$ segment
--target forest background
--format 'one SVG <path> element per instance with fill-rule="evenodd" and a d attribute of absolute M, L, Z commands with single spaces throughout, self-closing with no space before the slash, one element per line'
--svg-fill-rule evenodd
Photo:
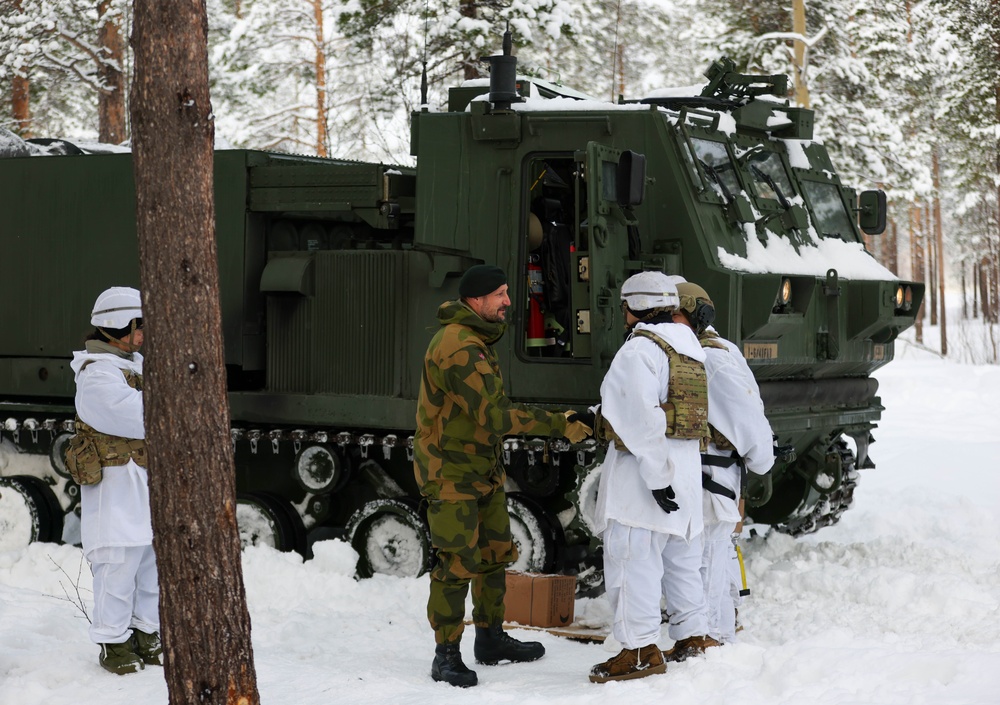
<path fill-rule="evenodd" d="M 815 138 L 828 146 L 845 184 L 858 189 L 884 188 L 890 203 L 886 233 L 865 239 L 867 247 L 882 264 L 903 278 L 927 282 L 927 292 L 914 336 L 921 344 L 925 319 L 941 333 L 934 347 L 958 361 L 997 364 L 1000 360 L 1000 0 L 345 0 L 208 0 L 209 66 L 217 145 L 407 164 L 415 162 L 409 152 L 409 115 L 421 106 L 421 72 L 426 64 L 429 110 L 445 109 L 448 86 L 487 75 L 482 56 L 499 53 L 501 35 L 508 23 L 514 34 L 519 70 L 609 100 L 640 98 L 655 88 L 704 84 L 703 72 L 717 57 L 730 56 L 742 71 L 790 75 L 790 102 L 817 110 Z M 133 0 L 0 0 L 0 126 L 24 138 L 61 138 L 119 144 L 129 142 L 128 96 L 133 64 L 129 43 Z"/>

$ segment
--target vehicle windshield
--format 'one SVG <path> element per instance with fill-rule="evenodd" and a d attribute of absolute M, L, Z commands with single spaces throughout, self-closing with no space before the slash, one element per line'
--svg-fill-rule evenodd
<path fill-rule="evenodd" d="M 851 241 L 855 239 L 855 233 L 850 216 L 841 198 L 839 188 L 836 184 L 801 180 L 804 193 L 812 207 L 812 211 L 821 235 L 825 237 L 838 237 L 845 240 Z"/>

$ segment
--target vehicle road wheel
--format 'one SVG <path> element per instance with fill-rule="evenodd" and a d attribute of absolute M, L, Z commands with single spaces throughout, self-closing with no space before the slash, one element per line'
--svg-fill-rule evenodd
<path fill-rule="evenodd" d="M 371 500 L 354 514 L 346 527 L 346 534 L 352 546 L 359 555 L 357 573 L 359 577 L 372 577 L 376 572 L 402 577 L 416 577 L 430 570 L 432 557 L 431 537 L 425 514 L 417 501 L 409 498 Z"/>
<path fill-rule="evenodd" d="M 301 519 L 287 501 L 277 496 L 266 493 L 240 493 L 237 497 L 237 520 L 242 547 L 261 545 L 267 545 L 282 551 L 296 551 L 304 555 L 306 550 L 306 533 Z"/>
<path fill-rule="evenodd" d="M 343 462 L 338 454 L 327 445 L 319 444 L 313 444 L 303 448 L 297 453 L 294 463 L 294 478 L 305 491 L 313 494 L 334 491 L 342 487 L 347 478 L 344 468 Z"/>
<path fill-rule="evenodd" d="M 51 489 L 40 479 L 28 476 L 0 477 L 0 550 L 13 550 L 24 547 L 31 542 L 60 542 L 62 537 L 63 511 Z"/>
<path fill-rule="evenodd" d="M 538 503 L 521 493 L 512 493 L 507 495 L 507 502 L 513 540 L 518 549 L 519 559 L 509 566 L 510 570 L 547 573 L 554 569 L 556 558 L 556 548 L 560 542 L 561 536 L 556 524 Z"/>

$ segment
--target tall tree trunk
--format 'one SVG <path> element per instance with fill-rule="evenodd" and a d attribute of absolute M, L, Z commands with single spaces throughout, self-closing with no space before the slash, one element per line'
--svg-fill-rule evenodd
<path fill-rule="evenodd" d="M 805 57 L 806 47 L 805 42 L 797 39 L 793 41 L 795 70 L 794 69 L 795 101 L 800 107 L 810 108 L 810 97 L 805 78 Z M 804 38 L 806 34 L 806 23 L 805 0 L 793 0 L 793 32 L 800 35 Z"/>
<path fill-rule="evenodd" d="M 914 203 L 909 210 L 909 228 L 912 268 L 912 279 L 917 282 L 924 282 L 924 253 L 922 235 L 919 231 L 920 225 L 920 207 Z M 923 343 L 923 326 L 924 304 L 923 299 L 915 317 L 915 338 L 917 343 Z"/>
<path fill-rule="evenodd" d="M 481 74 L 475 57 L 466 57 L 463 64 L 463 76 L 465 80 L 469 80 L 479 78 Z M 476 3 L 480 0 L 460 0 L 459 7 L 460 16 L 473 19 L 477 18 L 477 7 Z"/>
<path fill-rule="evenodd" d="M 995 212 L 997 228 L 995 244 L 993 248 L 993 287 L 994 297 L 992 303 L 992 321 L 997 322 L 1000 318 L 997 296 L 997 280 L 1000 276 L 1000 133 L 995 143 L 995 171 L 997 203 Z M 996 62 L 993 67 L 1000 67 L 1000 0 L 991 0 L 991 15 L 993 22 L 993 37 L 996 54 Z M 1000 70 L 994 68 L 995 84 L 995 107 L 996 125 L 1000 125 Z"/>
<path fill-rule="evenodd" d="M 982 320 L 984 324 L 990 323 L 993 318 L 991 307 L 990 297 L 989 272 L 990 266 L 989 257 L 983 256 L 978 263 L 979 278 L 980 309 L 982 313 Z"/>
<path fill-rule="evenodd" d="M 973 306 L 972 318 L 974 319 L 979 317 L 979 280 L 980 268 L 978 262 L 973 262 L 971 266 L 972 278 Z"/>
<path fill-rule="evenodd" d="M 136 4 L 132 42 L 136 63 L 131 98 L 137 227 L 148 347 L 145 404 L 153 533 L 160 579 L 160 606 L 166 681 L 171 705 L 259 705 L 236 519 L 236 496 L 222 340 L 213 197 L 213 121 L 208 89 L 207 23 L 205 1 L 146 0 Z"/>
<path fill-rule="evenodd" d="M 25 139 L 34 137 L 31 127 L 30 100 L 30 82 L 26 76 L 14 75 L 12 82 L 12 116 L 18 135 Z"/>
<path fill-rule="evenodd" d="M 968 302 L 967 293 L 966 270 L 966 260 L 964 259 L 960 262 L 961 272 L 961 281 L 962 303 L 962 320 L 968 320 Z"/>
<path fill-rule="evenodd" d="M 947 335 L 947 318 L 945 300 L 945 251 L 943 245 L 943 235 L 941 205 L 940 163 L 938 149 L 938 145 L 934 145 L 932 152 L 932 168 L 934 192 L 933 199 L 933 224 L 937 255 L 937 279 L 941 353 L 944 357 L 948 354 Z"/>
<path fill-rule="evenodd" d="M 927 293 L 931 295 L 929 305 L 931 316 L 931 326 L 937 326 L 937 306 L 938 302 L 937 293 L 937 271 L 938 261 L 937 240 L 935 240 L 931 226 L 931 204 L 928 202 L 928 207 L 923 209 L 923 221 L 924 241 L 927 245 Z"/>
<path fill-rule="evenodd" d="M 1000 322 L 1000 261 L 994 244 L 988 262 L 988 280 L 989 284 L 988 288 L 989 300 L 989 321 L 993 323 Z"/>
<path fill-rule="evenodd" d="M 885 258 L 884 265 L 894 274 L 899 276 L 898 255 L 898 230 L 895 218 L 890 218 L 888 222 L 888 226 L 885 245 Z"/>
<path fill-rule="evenodd" d="M 98 45 L 104 50 L 104 58 L 115 65 L 99 62 L 97 66 L 97 76 L 105 90 L 98 93 L 98 122 L 99 140 L 106 143 L 119 144 L 127 139 L 126 131 L 124 78 L 121 68 L 124 64 L 124 42 L 121 32 L 120 15 L 106 16 L 111 4 L 111 0 L 100 0 L 98 7 L 99 22 Z"/>
<path fill-rule="evenodd" d="M 34 136 L 31 129 L 30 98 L 30 82 L 27 75 L 19 75 L 15 73 L 12 79 L 12 100 L 11 104 L 13 121 L 17 134 L 23 138 L 28 139 Z M 20 13 L 22 9 L 22 0 L 14 0 L 14 11 Z"/>
<path fill-rule="evenodd" d="M 315 64 L 317 109 L 316 130 L 316 154 L 322 157 L 328 156 L 328 143 L 327 92 L 325 43 L 322 0 L 312 0 L 315 31 Z"/>
<path fill-rule="evenodd" d="M 616 63 L 618 67 L 619 80 L 618 83 L 618 96 L 624 96 L 625 90 L 624 43 L 619 42 L 616 54 Z M 612 96 L 612 102 L 617 102 L 617 96 Z"/>

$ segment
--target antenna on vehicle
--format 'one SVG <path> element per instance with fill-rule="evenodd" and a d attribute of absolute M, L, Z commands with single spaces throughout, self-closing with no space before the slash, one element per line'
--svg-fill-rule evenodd
<path fill-rule="evenodd" d="M 428 112 L 427 96 L 428 92 L 427 63 L 427 42 L 429 15 L 429 0 L 425 0 L 425 16 L 423 38 L 423 47 L 422 66 L 420 90 L 421 112 Z"/>

